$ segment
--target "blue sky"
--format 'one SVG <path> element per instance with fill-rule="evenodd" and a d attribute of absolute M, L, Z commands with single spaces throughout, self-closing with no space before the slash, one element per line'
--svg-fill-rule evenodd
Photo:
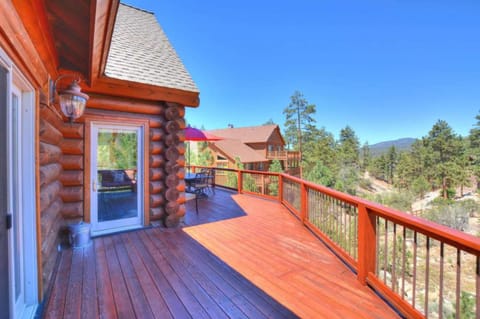
<path fill-rule="evenodd" d="M 295 90 L 301 91 L 309 102 L 317 106 L 316 119 L 318 127 L 323 127 L 337 136 L 341 128 L 351 125 L 361 142 L 373 143 L 397 138 L 425 136 L 438 119 L 446 120 L 457 134 L 468 135 L 480 110 L 480 0 L 297 0 L 273 1 L 125 0 L 125 3 L 154 12 L 157 18 L 200 90 L 201 105 L 198 109 L 187 108 L 186 121 L 193 126 L 209 129 L 222 128 L 232 123 L 236 127 L 262 124 L 270 119 L 282 126 L 285 120 L 283 112 Z"/>

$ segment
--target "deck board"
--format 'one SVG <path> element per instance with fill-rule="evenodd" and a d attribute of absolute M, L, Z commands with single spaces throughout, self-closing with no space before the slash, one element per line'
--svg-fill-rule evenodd
<path fill-rule="evenodd" d="M 246 215 L 242 217 L 184 228 L 184 231 L 227 264 L 283 305 L 301 317 L 306 318 L 322 317 L 335 318 L 395 318 L 399 316 L 367 287 L 362 286 L 356 279 L 354 274 L 314 236 L 284 207 L 278 203 L 250 196 L 236 194 L 231 197 Z"/>
<path fill-rule="evenodd" d="M 299 318 L 398 318 L 397 314 L 368 288 L 360 285 L 351 271 L 342 263 L 288 211 L 276 202 L 217 190 L 216 194 L 199 202 L 199 215 L 195 213 L 195 205 L 187 202 L 187 214 L 185 218 L 185 227 L 172 230 L 157 227 L 103 237 L 95 238 L 91 246 L 81 249 L 63 251 L 43 316 L 45 318 Z"/>

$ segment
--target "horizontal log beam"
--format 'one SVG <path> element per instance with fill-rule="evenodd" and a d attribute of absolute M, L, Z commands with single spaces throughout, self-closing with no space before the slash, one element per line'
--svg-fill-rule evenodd
<path fill-rule="evenodd" d="M 163 101 L 174 102 L 182 105 L 186 105 L 196 107 L 199 105 L 199 92 L 192 92 L 169 88 L 155 86 L 151 85 L 105 77 L 103 77 L 98 79 L 93 83 L 92 88 L 88 88 L 87 92 L 98 93 L 108 95 L 119 96 L 138 99 L 154 101 Z"/>
<path fill-rule="evenodd" d="M 84 215 L 83 210 L 83 202 L 75 202 L 73 203 L 64 203 L 63 207 L 61 211 L 62 216 L 66 219 L 72 219 L 83 218 Z"/>
<path fill-rule="evenodd" d="M 150 211 L 150 220 L 161 220 L 165 215 L 164 208 L 162 207 L 157 207 L 155 208 L 151 208 Z"/>
<path fill-rule="evenodd" d="M 62 171 L 62 167 L 60 164 L 56 163 L 52 163 L 44 166 L 41 166 L 39 170 L 40 170 L 40 185 L 43 185 L 48 184 L 58 179 Z"/>
<path fill-rule="evenodd" d="M 153 141 L 161 141 L 165 133 L 162 129 L 158 128 L 151 128 L 150 131 L 150 140 Z"/>
<path fill-rule="evenodd" d="M 81 186 L 69 186 L 67 187 L 63 187 L 60 193 L 60 196 L 63 201 L 63 202 L 67 203 L 68 202 L 78 202 L 83 201 L 84 197 L 83 187 Z"/>
<path fill-rule="evenodd" d="M 63 154 L 76 155 L 83 155 L 84 153 L 84 144 L 83 140 L 75 139 L 63 139 L 63 140 L 60 145 L 60 147 L 62 150 Z"/>
<path fill-rule="evenodd" d="M 165 188 L 163 181 L 151 181 L 149 184 L 150 195 L 151 194 L 157 194 L 163 192 Z"/>
<path fill-rule="evenodd" d="M 40 165 L 45 165 L 53 163 L 57 163 L 59 162 L 62 155 L 62 151 L 61 151 L 60 147 L 46 143 L 40 141 L 39 146 L 39 159 Z"/>
<path fill-rule="evenodd" d="M 163 142 L 151 142 L 150 145 L 150 153 L 153 155 L 157 155 L 162 154 L 165 148 L 165 146 Z"/>
<path fill-rule="evenodd" d="M 84 127 L 83 123 L 69 123 L 61 126 L 60 130 L 62 133 L 64 138 L 79 139 L 83 139 L 84 135 Z"/>
<path fill-rule="evenodd" d="M 59 181 L 55 181 L 51 183 L 43 186 L 40 191 L 40 210 L 43 211 L 48 207 L 49 207 L 54 200 L 56 200 L 59 195 L 62 185 Z"/>
<path fill-rule="evenodd" d="M 155 101 L 150 101 L 117 97 L 108 96 L 97 94 L 91 94 L 89 99 L 87 103 L 87 107 L 91 108 L 123 112 L 144 114 L 155 115 L 163 115 L 165 111 L 165 107 L 162 103 Z"/>
<path fill-rule="evenodd" d="M 158 168 L 163 166 L 165 162 L 165 160 L 163 155 L 151 155 L 150 158 L 150 167 L 153 168 Z"/>
<path fill-rule="evenodd" d="M 66 186 L 83 186 L 83 182 L 84 176 L 83 171 L 63 171 L 60 176 L 60 180 L 63 185 Z"/>
<path fill-rule="evenodd" d="M 60 162 L 64 170 L 83 170 L 84 164 L 84 159 L 83 155 L 64 155 L 60 158 Z"/>
<path fill-rule="evenodd" d="M 63 204 L 60 198 L 57 198 L 56 200 L 52 202 L 50 206 L 43 211 L 42 210 L 40 222 L 41 224 L 41 228 L 42 238 L 44 238 L 55 229 L 53 226 L 54 222 L 59 219 L 61 209 L 62 209 Z"/>
<path fill-rule="evenodd" d="M 40 141 L 54 145 L 58 145 L 63 138 L 63 136 L 61 132 L 56 128 L 44 119 L 40 119 L 39 133 Z"/>
<path fill-rule="evenodd" d="M 165 201 L 165 200 L 164 196 L 160 194 L 155 194 L 157 195 L 151 195 L 150 198 L 150 207 L 153 208 L 160 207 L 164 205 Z"/>

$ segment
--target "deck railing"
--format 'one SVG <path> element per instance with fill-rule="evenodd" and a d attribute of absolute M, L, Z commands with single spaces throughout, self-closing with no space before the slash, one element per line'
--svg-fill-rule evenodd
<path fill-rule="evenodd" d="M 415 318 L 480 318 L 480 238 L 401 212 L 288 175 L 275 173 L 239 170 L 215 169 L 236 175 L 236 188 L 239 193 L 247 193 L 278 200 L 284 205 L 309 229 L 314 233 L 340 258 L 356 273 L 358 279 L 361 283 L 372 287 L 405 316 Z"/>

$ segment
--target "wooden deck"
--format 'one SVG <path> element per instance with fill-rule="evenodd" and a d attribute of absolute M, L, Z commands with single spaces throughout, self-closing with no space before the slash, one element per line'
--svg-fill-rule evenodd
<path fill-rule="evenodd" d="M 232 318 L 384 318 L 399 317 L 385 303 L 368 288 L 360 285 L 351 271 L 347 268 L 320 242 L 310 233 L 280 204 L 249 196 L 216 191 L 217 193 L 201 203 L 199 216 L 190 216 L 195 213 L 194 206 L 190 206 L 184 222 L 189 225 L 200 223 L 202 219 L 219 221 L 171 230 L 154 228 L 95 239 L 93 245 L 84 249 L 63 251 L 52 290 L 44 312 L 44 318 Z"/>

